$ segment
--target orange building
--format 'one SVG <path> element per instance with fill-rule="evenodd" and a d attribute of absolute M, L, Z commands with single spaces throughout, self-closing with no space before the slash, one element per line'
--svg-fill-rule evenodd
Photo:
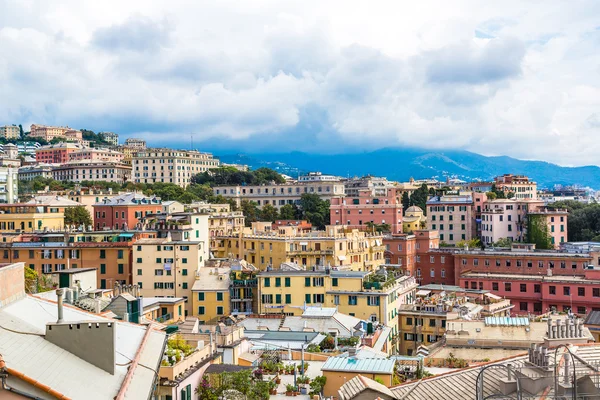
<path fill-rule="evenodd" d="M 128 193 L 110 198 L 105 198 L 93 205 L 94 211 L 94 225 L 96 230 L 100 230 L 106 228 L 113 229 L 134 229 L 138 224 L 141 217 L 151 214 L 161 214 L 163 208 L 161 199 L 155 196 L 150 197 L 135 193 Z"/>
<path fill-rule="evenodd" d="M 57 163 L 61 164 L 66 163 L 70 160 L 70 154 L 81 151 L 83 148 L 80 144 L 72 143 L 63 142 L 52 145 L 43 146 L 36 150 L 36 161 L 39 163 Z"/>

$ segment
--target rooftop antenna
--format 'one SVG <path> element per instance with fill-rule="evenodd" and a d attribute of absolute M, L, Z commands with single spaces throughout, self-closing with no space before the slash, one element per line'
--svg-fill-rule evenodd
<path fill-rule="evenodd" d="M 191 132 L 190 137 L 191 145 L 190 150 L 193 150 L 193 135 Z"/>

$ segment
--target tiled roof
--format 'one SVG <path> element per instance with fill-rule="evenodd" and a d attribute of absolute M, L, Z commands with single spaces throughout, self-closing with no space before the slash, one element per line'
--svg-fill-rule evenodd
<path fill-rule="evenodd" d="M 395 397 L 391 390 L 384 385 L 373 380 L 364 377 L 360 375 L 353 378 L 347 382 L 340 388 L 338 392 L 340 400 L 349 400 L 354 398 L 364 391 L 368 389 L 372 390 L 387 397 L 391 398 L 395 398 Z"/>

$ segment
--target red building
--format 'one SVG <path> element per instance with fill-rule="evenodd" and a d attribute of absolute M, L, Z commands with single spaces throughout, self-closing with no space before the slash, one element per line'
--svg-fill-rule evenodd
<path fill-rule="evenodd" d="M 105 198 L 98 203 L 93 205 L 94 211 L 94 225 L 96 230 L 100 230 L 104 228 L 117 229 L 135 229 L 138 224 L 141 217 L 151 214 L 157 214 L 162 212 L 162 202 L 160 198 L 154 197 L 149 197 L 135 193 L 127 193 L 109 199 Z"/>
<path fill-rule="evenodd" d="M 366 230 L 370 224 L 380 225 L 385 224 L 389 225 L 393 234 L 402 233 L 402 209 L 401 198 L 395 195 L 395 191 L 389 190 L 387 196 L 374 196 L 372 190 L 369 189 L 359 190 L 359 195 L 356 197 L 335 197 L 330 200 L 330 225 L 346 225 L 352 228 Z"/>
<path fill-rule="evenodd" d="M 63 164 L 68 162 L 70 158 L 69 157 L 70 154 L 83 149 L 81 145 L 74 143 L 62 142 L 55 144 L 51 145 L 43 146 L 36 150 L 36 162 L 41 163 L 54 163 Z"/>

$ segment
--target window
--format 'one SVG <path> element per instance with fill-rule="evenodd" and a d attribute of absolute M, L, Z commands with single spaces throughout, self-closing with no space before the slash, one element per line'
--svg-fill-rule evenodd
<path fill-rule="evenodd" d="M 429 319 L 429 327 L 435 327 L 436 325 L 436 320 L 434 319 Z"/>
<path fill-rule="evenodd" d="M 216 296 L 217 301 L 223 301 L 223 292 L 218 292 L 217 291 Z"/>
<path fill-rule="evenodd" d="M 162 276 L 164 275 L 164 271 L 161 269 L 155 269 L 155 276 Z"/>
<path fill-rule="evenodd" d="M 123 259 L 124 258 L 124 254 L 123 250 L 118 250 L 118 254 L 117 258 L 119 259 Z"/>
<path fill-rule="evenodd" d="M 577 314 L 585 314 L 586 312 L 586 307 L 584 306 L 578 306 L 577 309 Z"/>
<path fill-rule="evenodd" d="M 541 293 L 541 285 L 539 284 L 534 284 L 534 293 Z"/>
<path fill-rule="evenodd" d="M 188 289 L 188 285 L 187 282 L 183 282 L 182 285 L 182 289 Z"/>
<path fill-rule="evenodd" d="M 441 278 L 445 278 L 446 277 L 445 270 L 446 269 L 441 269 Z"/>
<path fill-rule="evenodd" d="M 224 310 L 223 312 L 224 307 L 222 306 L 217 306 L 217 315 L 222 315 L 224 314 Z"/>
<path fill-rule="evenodd" d="M 570 288 L 569 286 L 565 286 L 564 288 L 563 286 L 563 294 L 566 296 L 570 296 L 571 292 L 570 294 Z"/>
<path fill-rule="evenodd" d="M 551 295 L 555 295 L 556 293 L 556 286 L 549 286 L 549 294 Z"/>
<path fill-rule="evenodd" d="M 368 296 L 367 299 L 367 305 L 370 306 L 378 306 L 380 305 L 380 301 L 378 296 Z"/>
<path fill-rule="evenodd" d="M 520 302 L 520 311 L 528 311 L 528 303 L 526 302 Z"/>
<path fill-rule="evenodd" d="M 578 287 L 578 296 L 582 296 L 581 297 L 585 296 L 585 287 Z"/>
<path fill-rule="evenodd" d="M 410 326 L 414 325 L 413 324 L 413 320 L 412 317 L 407 317 L 406 320 L 406 324 Z"/>
<path fill-rule="evenodd" d="M 187 276 L 188 274 L 187 273 L 187 269 L 182 269 L 182 274 L 183 276 Z"/>
<path fill-rule="evenodd" d="M 203 301 L 205 300 L 205 296 L 204 292 L 198 292 L 198 301 Z"/>
<path fill-rule="evenodd" d="M 106 289 L 106 279 L 101 279 L 101 289 Z"/>
<path fill-rule="evenodd" d="M 337 287 L 338 285 L 338 278 L 332 278 L 332 286 Z"/>
<path fill-rule="evenodd" d="M 348 305 L 357 305 L 357 296 L 353 295 L 349 295 L 348 298 Z"/>
<path fill-rule="evenodd" d="M 281 304 L 281 294 L 276 294 L 275 299 L 275 303 L 277 304 Z"/>
<path fill-rule="evenodd" d="M 305 280 L 305 287 L 310 287 L 311 285 L 311 281 L 310 277 L 306 277 Z"/>
<path fill-rule="evenodd" d="M 593 294 L 592 292 L 593 297 L 600 297 L 600 288 L 593 288 Z"/>
<path fill-rule="evenodd" d="M 324 303 L 324 294 L 313 294 L 313 303 L 320 303 L 320 304 Z"/>
<path fill-rule="evenodd" d="M 313 281 L 313 286 L 317 287 L 321 287 L 324 286 L 324 278 L 320 277 L 313 277 L 312 283 Z"/>
<path fill-rule="evenodd" d="M 188 260 L 187 258 L 182 258 L 182 262 L 183 264 L 187 264 Z"/>
<path fill-rule="evenodd" d="M 198 314 L 200 315 L 204 315 L 205 313 L 205 307 L 203 306 L 199 306 L 198 309 Z"/>
<path fill-rule="evenodd" d="M 291 298 L 291 294 L 285 294 L 285 303 L 287 304 L 291 304 L 292 302 Z"/>
<path fill-rule="evenodd" d="M 311 295 L 307 293 L 306 295 L 305 293 L 305 302 L 306 304 L 310 304 L 311 302 Z"/>
<path fill-rule="evenodd" d="M 105 259 L 106 257 L 106 250 L 100 250 L 100 259 Z"/>
<path fill-rule="evenodd" d="M 492 285 L 492 290 L 497 291 L 499 290 L 499 284 L 497 282 L 493 282 Z"/>
<path fill-rule="evenodd" d="M 263 294 L 261 297 L 262 303 L 265 304 L 272 304 L 273 302 L 273 295 L 271 294 Z"/>
<path fill-rule="evenodd" d="M 100 274 L 106 274 L 106 264 L 100 264 Z"/>
<path fill-rule="evenodd" d="M 340 303 L 340 299 L 339 295 L 334 295 L 334 305 L 339 305 Z"/>
<path fill-rule="evenodd" d="M 124 264 L 118 264 L 118 274 L 123 274 L 124 272 Z"/>
<path fill-rule="evenodd" d="M 291 281 L 290 277 L 285 277 L 285 287 L 290 287 L 291 285 Z"/>
<path fill-rule="evenodd" d="M 520 284 L 520 292 L 527 292 L 527 285 L 525 284 Z"/>
<path fill-rule="evenodd" d="M 270 278 L 264 278 L 264 287 L 270 287 Z"/>
<path fill-rule="evenodd" d="M 137 269 L 137 275 L 140 276 L 142 275 L 142 269 Z"/>
<path fill-rule="evenodd" d="M 281 279 L 280 277 L 276 277 L 275 280 L 275 287 L 281 287 Z"/>
<path fill-rule="evenodd" d="M 162 263 L 162 258 L 156 258 L 156 263 Z"/>

